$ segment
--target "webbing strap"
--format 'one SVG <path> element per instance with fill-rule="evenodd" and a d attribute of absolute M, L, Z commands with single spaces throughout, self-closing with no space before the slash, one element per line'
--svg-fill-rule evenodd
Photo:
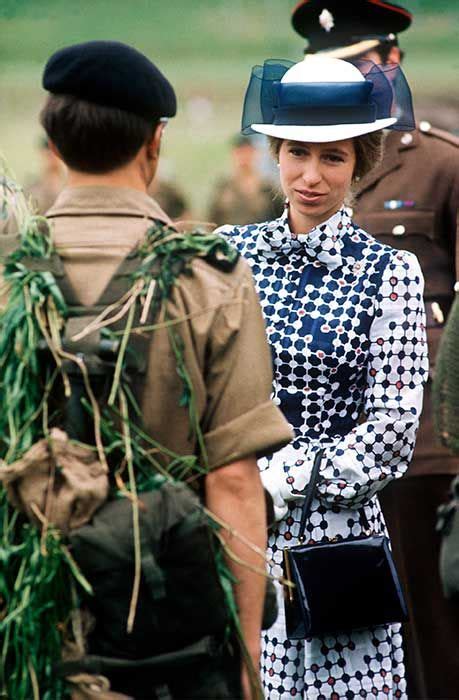
<path fill-rule="evenodd" d="M 93 673 L 101 675 L 107 674 L 111 669 L 131 671 L 138 669 L 165 669 L 186 663 L 195 662 L 218 654 L 218 645 L 214 637 L 207 636 L 196 642 L 181 649 L 151 657 L 132 660 L 92 655 L 88 655 L 80 659 L 61 663 L 59 669 L 60 673 L 67 676 L 82 672 Z"/>
<path fill-rule="evenodd" d="M 23 257 L 20 262 L 31 271 L 34 272 L 49 272 L 57 278 L 65 277 L 65 272 L 63 264 L 60 258 L 57 254 L 53 254 L 50 258 L 46 259 L 47 258 Z"/>

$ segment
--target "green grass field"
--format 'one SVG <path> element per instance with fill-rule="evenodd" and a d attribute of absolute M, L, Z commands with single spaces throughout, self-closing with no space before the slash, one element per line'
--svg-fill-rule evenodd
<path fill-rule="evenodd" d="M 172 175 L 192 198 L 195 211 L 203 215 L 209 190 L 216 177 L 227 168 L 228 140 L 239 128 L 241 103 L 251 66 L 267 57 L 301 58 L 304 41 L 291 29 L 289 16 L 295 0 L 129 0 L 77 0 L 73 3 L 55 0 L 0 0 L 0 148 L 21 182 L 37 171 L 36 141 L 39 135 L 38 115 L 44 96 L 40 86 L 40 76 L 47 57 L 56 48 L 73 42 L 104 38 L 117 39 L 133 44 L 157 62 L 176 87 L 179 98 L 179 116 L 168 125 L 163 150 L 166 174 Z M 456 0 L 404 2 L 418 14 L 412 28 L 401 40 L 407 53 L 405 68 L 418 104 L 443 104 L 459 108 L 459 4 Z"/>

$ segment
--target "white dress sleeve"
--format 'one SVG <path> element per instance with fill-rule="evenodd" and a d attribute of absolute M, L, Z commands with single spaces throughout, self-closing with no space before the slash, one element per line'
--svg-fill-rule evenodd
<path fill-rule="evenodd" d="M 367 384 L 364 396 L 364 420 L 331 449 L 326 452 L 318 493 L 319 498 L 328 505 L 343 503 L 347 507 L 358 507 L 394 479 L 402 476 L 407 469 L 413 454 L 422 406 L 423 388 L 428 376 L 428 365 L 423 296 L 424 280 L 417 258 L 412 254 L 404 251 L 395 253 L 390 264 L 385 269 L 376 302 L 376 312 L 370 331 L 370 344 L 367 368 Z"/>
<path fill-rule="evenodd" d="M 319 481 L 317 496 L 326 506 L 341 505 L 348 508 L 357 508 L 392 480 L 401 476 L 407 469 L 413 453 L 422 405 L 423 387 L 428 375 L 427 347 L 423 298 L 423 276 L 416 257 L 412 253 L 396 251 L 384 272 L 375 303 L 375 316 L 370 330 L 366 388 L 364 394 L 364 419 L 338 442 L 325 450 Z M 310 446 L 303 460 L 290 461 L 287 455 L 283 466 L 275 473 L 269 469 L 261 473 L 265 486 L 279 502 L 299 498 L 309 480 L 314 457 L 320 446 L 316 444 Z"/>

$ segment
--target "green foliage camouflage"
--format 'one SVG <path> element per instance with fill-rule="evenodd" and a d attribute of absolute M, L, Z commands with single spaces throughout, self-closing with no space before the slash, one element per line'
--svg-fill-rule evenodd
<path fill-rule="evenodd" d="M 18 459 L 37 441 L 49 435 L 50 423 L 49 399 L 58 383 L 67 387 L 63 359 L 82 362 L 64 351 L 62 343 L 69 309 L 51 270 L 56 255 L 46 220 L 30 215 L 23 194 L 4 179 L 4 202 L 12 203 L 19 226 L 18 247 L 3 260 L 3 278 L 8 290 L 6 307 L 0 312 L 0 468 Z M 74 636 L 80 594 L 91 590 L 67 550 L 65 542 L 52 527 L 36 528 L 8 504 L 4 488 L 0 485 L 0 519 L 2 523 L 0 542 L 0 698 L 11 700 L 63 700 L 69 696 L 68 688 L 54 670 L 60 660 L 63 639 Z M 151 304 L 154 316 L 165 304 L 180 275 L 190 274 L 192 259 L 199 257 L 231 269 L 238 255 L 221 239 L 199 231 L 181 235 L 164 225 L 153 225 L 139 249 L 140 263 L 132 275 L 130 303 L 121 335 L 108 405 L 100 411 L 90 391 L 84 407 L 94 420 L 97 448 L 100 460 L 108 460 L 112 454 L 121 454 L 127 467 L 128 480 L 114 496 L 123 497 L 128 490 L 132 495 L 134 532 L 138 516 L 137 493 L 158 487 L 164 478 L 182 480 L 207 472 L 205 448 L 194 404 L 193 388 L 185 365 L 181 338 L 174 325 L 163 314 L 162 325 L 166 324 L 183 386 L 181 404 L 189 408 L 190 426 L 200 447 L 199 459 L 194 455 L 182 456 L 165 449 L 143 431 L 137 420 L 139 409 L 124 376 L 124 367 L 136 313 L 144 303 Z M 234 625 L 239 629 L 230 573 L 221 549 L 217 555 L 217 565 Z M 55 365 L 44 379 L 40 368 L 39 351 L 44 341 L 51 350 Z M 167 471 L 158 458 L 158 453 L 168 456 Z M 114 335 L 105 318 L 105 333 Z M 155 324 L 141 329 L 154 332 Z M 31 266 L 30 261 L 41 261 Z"/>

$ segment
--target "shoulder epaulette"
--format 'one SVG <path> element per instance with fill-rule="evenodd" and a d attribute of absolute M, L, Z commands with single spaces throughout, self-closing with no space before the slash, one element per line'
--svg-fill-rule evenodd
<path fill-rule="evenodd" d="M 459 137 L 449 132 L 432 126 L 430 122 L 426 121 L 421 121 L 418 126 L 420 132 L 424 134 L 441 140 L 459 148 Z"/>

